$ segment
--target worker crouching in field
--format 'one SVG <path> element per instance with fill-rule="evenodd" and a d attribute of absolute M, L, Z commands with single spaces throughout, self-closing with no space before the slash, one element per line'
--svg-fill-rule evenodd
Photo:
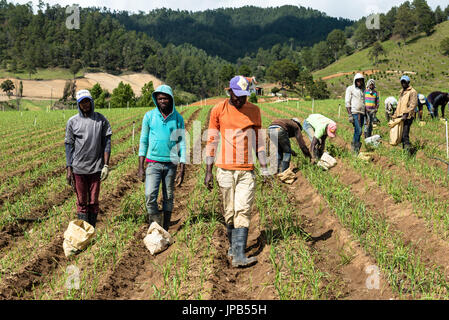
<path fill-rule="evenodd" d="M 415 114 L 415 110 L 417 106 L 418 102 L 418 96 L 417 92 L 410 84 L 410 79 L 408 76 L 404 76 L 400 79 L 403 90 L 401 90 L 400 94 L 397 108 L 394 115 L 393 114 L 393 119 L 402 118 L 403 124 L 402 144 L 404 149 L 410 154 L 412 153 L 410 139 L 410 129 L 414 119 Z"/>
<path fill-rule="evenodd" d="M 335 138 L 337 129 L 337 124 L 332 120 L 320 114 L 312 114 L 303 122 L 303 128 L 309 138 L 311 142 L 310 152 L 312 153 L 313 157 L 313 162 L 319 161 L 323 154 L 325 149 L 326 137 Z"/>
<path fill-rule="evenodd" d="M 177 187 L 181 186 L 184 177 L 186 158 L 185 127 L 184 118 L 176 111 L 173 93 L 171 87 L 164 85 L 160 85 L 152 94 L 152 99 L 156 106 L 153 110 L 147 112 L 143 118 L 140 141 L 138 175 L 140 180 L 145 183 L 145 194 L 146 206 L 149 218 L 149 224 L 156 222 L 168 232 L 173 208 L 175 182 Z M 163 202 L 162 207 L 163 215 L 159 210 L 157 200 L 159 192 L 159 186 L 162 184 Z M 147 165 L 145 172 L 144 167 L 145 161 Z M 179 172 L 177 169 L 178 162 L 180 167 Z"/>
<path fill-rule="evenodd" d="M 365 132 L 364 130 L 365 139 L 372 136 L 373 126 L 379 106 L 379 98 L 380 100 L 379 94 L 376 89 L 375 80 L 371 79 L 367 82 L 367 87 L 365 93 L 365 105 L 366 109 L 365 126 Z"/>
<path fill-rule="evenodd" d="M 441 119 L 445 119 L 445 108 L 449 101 L 449 93 L 444 93 L 440 91 L 435 91 L 431 93 L 427 96 L 428 102 L 429 102 L 433 109 L 435 118 L 438 118 L 438 107 L 441 107 Z"/>
<path fill-rule="evenodd" d="M 243 76 L 238 76 L 231 79 L 228 91 L 230 98 L 217 105 L 211 110 L 206 151 L 207 157 L 207 170 L 204 183 L 210 191 L 213 187 L 213 175 L 212 171 L 217 147 L 221 136 L 221 148 L 217 157 L 217 181 L 223 198 L 224 214 L 230 246 L 227 257 L 232 258 L 232 266 L 237 267 L 245 267 L 258 261 L 255 257 L 246 257 L 245 253 L 250 223 L 251 208 L 254 201 L 256 189 L 256 182 L 252 157 L 252 151 L 254 150 L 262 168 L 262 174 L 267 177 L 268 173 L 265 151 L 265 141 L 259 138 L 262 123 L 260 109 L 255 105 L 247 101 L 249 83 Z"/>
<path fill-rule="evenodd" d="M 278 161 L 278 173 L 281 173 L 288 169 L 290 165 L 291 156 L 296 156 L 296 154 L 291 147 L 290 138 L 295 137 L 297 142 L 303 153 L 305 157 L 311 159 L 311 155 L 307 147 L 304 142 L 301 132 L 302 131 L 302 127 L 298 118 L 294 118 L 292 119 L 277 119 L 272 122 L 268 129 L 268 133 L 270 138 L 277 147 Z"/>
<path fill-rule="evenodd" d="M 354 128 L 354 133 L 353 140 L 351 145 L 351 149 L 353 153 L 358 154 L 360 150 L 361 146 L 361 140 L 360 142 L 365 116 L 365 80 L 362 74 L 359 73 L 355 75 L 353 85 L 349 86 L 346 91 L 345 100 L 346 108 L 348 112 L 349 116 L 349 122 L 353 124 Z"/>
<path fill-rule="evenodd" d="M 392 96 L 389 97 L 385 99 L 385 115 L 388 123 L 392 118 L 394 113 L 395 113 L 397 106 L 398 102 L 396 98 Z"/>
<path fill-rule="evenodd" d="M 434 118 L 434 115 L 433 108 L 424 94 L 418 94 L 418 105 L 417 110 L 419 119 L 421 125 L 426 124 L 424 123 L 423 122 L 423 106 L 426 105 L 430 115 L 431 115 L 432 118 Z"/>
<path fill-rule="evenodd" d="M 77 92 L 77 103 L 79 113 L 68 120 L 66 128 L 65 139 L 65 145 L 67 165 L 67 180 L 70 185 L 74 186 L 77 197 L 77 213 L 78 219 L 83 220 L 95 227 L 99 210 L 99 202 L 100 182 L 105 180 L 108 176 L 109 170 L 109 163 L 111 148 L 111 139 L 112 131 L 108 120 L 101 114 L 94 111 L 94 102 L 90 93 L 88 90 L 82 90 Z"/>

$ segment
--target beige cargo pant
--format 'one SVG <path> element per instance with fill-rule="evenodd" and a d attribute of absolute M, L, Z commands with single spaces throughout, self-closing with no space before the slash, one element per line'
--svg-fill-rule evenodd
<path fill-rule="evenodd" d="M 228 170 L 217 168 L 217 180 L 223 199 L 225 223 L 230 225 L 233 224 L 235 228 L 249 228 L 250 222 L 251 207 L 254 201 L 256 189 L 255 176 L 254 171 L 244 171 Z"/>

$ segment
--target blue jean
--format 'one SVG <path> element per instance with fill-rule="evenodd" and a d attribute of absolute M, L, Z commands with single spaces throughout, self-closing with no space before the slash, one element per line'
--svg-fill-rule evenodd
<path fill-rule="evenodd" d="M 311 143 L 312 143 L 315 133 L 315 131 L 311 124 L 306 121 L 308 120 L 304 120 L 303 125 L 303 131 L 305 132 L 309 139 Z M 320 149 L 318 143 L 312 151 L 313 156 L 317 158 L 321 158 L 322 154 L 322 152 Z M 324 142 L 323 138 L 319 139 L 318 140 L 319 144 L 324 143 Z"/>
<path fill-rule="evenodd" d="M 278 164 L 278 171 L 279 173 L 283 172 L 289 168 L 291 159 L 292 152 L 290 140 L 288 132 L 281 128 L 269 128 L 269 136 L 271 140 L 275 143 L 277 142 Z"/>
<path fill-rule="evenodd" d="M 314 134 L 315 134 L 314 129 L 306 120 L 304 120 L 303 125 L 303 130 L 307 135 L 310 141 L 311 142 L 312 142 Z"/>
<path fill-rule="evenodd" d="M 157 200 L 159 192 L 159 187 L 162 182 L 163 208 L 164 212 L 173 212 L 174 189 L 177 167 L 177 165 L 172 163 L 153 163 L 149 162 L 146 170 L 145 189 L 145 197 L 147 210 L 149 215 L 159 214 Z"/>
<path fill-rule="evenodd" d="M 354 131 L 353 142 L 356 143 L 360 142 L 361 137 L 362 133 L 362 129 L 364 124 L 364 118 L 365 118 L 363 114 L 352 114 L 354 121 Z"/>

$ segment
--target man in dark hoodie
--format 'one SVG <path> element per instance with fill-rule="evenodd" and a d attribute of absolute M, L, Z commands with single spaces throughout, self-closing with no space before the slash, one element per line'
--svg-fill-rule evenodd
<path fill-rule="evenodd" d="M 109 171 L 109 164 L 111 148 L 111 139 L 112 131 L 108 120 L 101 114 L 94 111 L 94 102 L 90 93 L 88 90 L 81 90 L 76 93 L 78 109 L 78 113 L 70 118 L 67 123 L 65 137 L 65 146 L 67 166 L 67 180 L 68 184 L 75 188 L 77 199 L 77 215 L 78 219 L 83 220 L 95 227 L 99 210 L 99 203 L 100 181 L 104 181 L 108 177 Z"/>

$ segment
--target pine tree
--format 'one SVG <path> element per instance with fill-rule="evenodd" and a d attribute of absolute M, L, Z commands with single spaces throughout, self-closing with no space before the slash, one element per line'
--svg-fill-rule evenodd
<path fill-rule="evenodd" d="M 417 24 L 417 32 L 425 32 L 429 36 L 432 32 L 433 28 L 435 25 L 435 18 L 434 14 L 429 6 L 425 0 L 414 0 L 412 6 L 414 10 Z"/>
<path fill-rule="evenodd" d="M 376 42 L 370 50 L 368 54 L 372 59 L 373 57 L 375 61 L 375 65 L 377 65 L 378 61 L 378 57 L 381 55 L 386 55 L 386 52 L 380 42 Z"/>
<path fill-rule="evenodd" d="M 341 30 L 336 29 L 329 33 L 329 34 L 327 38 L 327 43 L 331 51 L 334 52 L 334 58 L 336 61 L 338 57 L 338 53 L 342 50 L 346 43 L 346 38 L 345 33 Z"/>
<path fill-rule="evenodd" d="M 394 30 L 394 33 L 399 35 L 403 39 L 404 43 L 408 36 L 414 33 L 415 28 L 416 24 L 415 18 L 409 1 L 406 1 L 399 7 L 397 12 Z"/>
<path fill-rule="evenodd" d="M 438 24 L 444 22 L 447 18 L 445 11 L 444 13 L 440 6 L 436 6 L 438 7 L 435 10 L 434 17 L 435 15 L 435 23 Z"/>

